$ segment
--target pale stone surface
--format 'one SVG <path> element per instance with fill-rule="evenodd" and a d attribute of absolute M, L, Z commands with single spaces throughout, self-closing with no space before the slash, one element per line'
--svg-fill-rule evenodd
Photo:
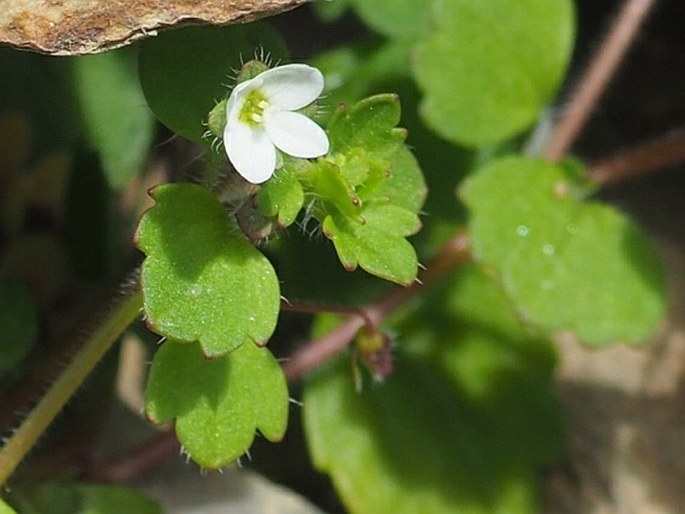
<path fill-rule="evenodd" d="M 159 29 L 185 24 L 207 24 L 220 25 L 247 22 L 294 8 L 309 0 L 171 0 L 167 1 L 151 0 L 0 0 L 0 43 L 55 55 L 71 55 L 95 53 L 119 47 L 149 36 L 154 36 Z"/>
<path fill-rule="evenodd" d="M 160 503 L 165 514 L 224 514 L 233 512 L 243 514 L 325 514 L 299 495 L 283 487 L 277 485 L 249 470 L 232 467 L 222 473 L 214 472 L 202 474 L 196 465 L 183 463 L 179 458 L 174 464 L 152 478 L 135 485 L 137 489 Z"/>

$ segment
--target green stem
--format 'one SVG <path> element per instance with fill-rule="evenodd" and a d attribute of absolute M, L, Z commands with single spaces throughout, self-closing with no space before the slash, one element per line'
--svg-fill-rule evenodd
<path fill-rule="evenodd" d="M 5 482 L 85 379 L 129 324 L 138 316 L 143 305 L 143 294 L 138 288 L 124 294 L 103 318 L 94 332 L 90 334 L 82 346 L 26 418 L 9 439 L 6 444 L 0 451 L 0 485 Z"/>

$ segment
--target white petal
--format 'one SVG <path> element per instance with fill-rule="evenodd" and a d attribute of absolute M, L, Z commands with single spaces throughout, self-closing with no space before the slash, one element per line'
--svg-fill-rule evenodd
<path fill-rule="evenodd" d="M 317 69 L 304 64 L 290 64 L 268 70 L 258 75 L 255 79 L 261 79 L 262 83 L 260 89 L 264 92 L 272 106 L 284 110 L 297 110 L 310 104 L 318 98 L 324 88 L 324 79 L 322 73 Z"/>
<path fill-rule="evenodd" d="M 295 157 L 304 158 L 313 158 L 326 154 L 329 148 L 328 137 L 323 129 L 309 118 L 301 114 L 287 111 L 266 110 L 264 114 L 265 118 L 264 124 L 267 134 L 275 146 L 285 153 Z"/>
<path fill-rule="evenodd" d="M 259 184 L 269 179 L 273 174 L 276 163 L 276 156 L 275 147 L 264 130 L 260 127 L 255 128 L 241 122 L 235 118 L 228 120 L 224 133 L 224 141 L 226 152 L 230 161 L 241 176 L 253 184 Z"/>
<path fill-rule="evenodd" d="M 251 79 L 236 85 L 231 92 L 226 106 L 227 120 L 232 118 L 237 119 L 248 95 L 251 92 L 258 87 L 261 82 L 254 79 Z"/>

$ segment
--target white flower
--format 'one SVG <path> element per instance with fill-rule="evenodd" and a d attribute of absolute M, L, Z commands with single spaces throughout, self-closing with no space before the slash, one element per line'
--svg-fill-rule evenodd
<path fill-rule="evenodd" d="M 313 103 L 323 91 L 324 77 L 318 69 L 302 64 L 290 64 L 264 71 L 253 78 L 240 83 L 233 89 L 226 105 L 226 124 L 223 136 L 226 152 L 230 161 L 241 176 L 253 184 L 261 183 L 271 178 L 276 166 L 276 148 L 286 154 L 300 158 L 315 158 L 327 153 L 329 146 L 328 138 L 324 130 L 308 117 L 295 111 Z"/>

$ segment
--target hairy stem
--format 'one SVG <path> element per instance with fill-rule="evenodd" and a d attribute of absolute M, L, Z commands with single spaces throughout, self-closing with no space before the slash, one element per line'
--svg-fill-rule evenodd
<path fill-rule="evenodd" d="M 543 156 L 550 161 L 556 162 L 566 155 L 592 113 L 634 40 L 640 28 L 652 8 L 656 4 L 656 0 L 626 0 L 609 31 L 591 61 L 563 111 Z"/>
<path fill-rule="evenodd" d="M 0 452 L 0 484 L 4 484 L 19 464 L 88 375 L 124 330 L 139 314 L 143 304 L 142 293 L 137 289 L 125 293 L 102 319 L 94 332 L 90 334 L 84 343 L 33 409 L 12 435 Z"/>
<path fill-rule="evenodd" d="M 629 179 L 670 166 L 685 162 L 685 130 L 679 130 L 617 153 L 609 158 L 599 160 L 591 164 L 588 171 L 590 179 L 596 183 L 602 185 L 617 183 Z"/>

